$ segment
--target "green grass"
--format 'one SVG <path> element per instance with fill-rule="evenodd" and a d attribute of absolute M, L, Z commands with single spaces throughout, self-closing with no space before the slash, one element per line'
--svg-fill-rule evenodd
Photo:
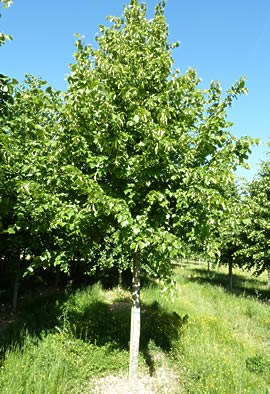
<path fill-rule="evenodd" d="M 21 393 L 45 394 L 50 393 L 80 393 L 82 389 L 87 381 L 97 376 L 101 376 L 110 372 L 119 372 L 121 366 L 127 368 L 128 353 L 112 350 L 107 346 L 99 347 L 91 345 L 62 333 L 48 335 L 37 342 L 28 337 L 22 349 L 13 349 L 7 353 L 2 367 L 0 385 L 0 392 L 4 394 Z"/>
<path fill-rule="evenodd" d="M 247 275 L 237 272 L 235 279 L 237 288 L 231 292 L 227 291 L 226 282 L 218 280 L 225 277 L 222 269 L 218 272 L 212 272 L 209 278 L 206 270 L 195 265 L 186 269 L 178 269 L 177 274 L 178 291 L 175 303 L 178 307 L 177 312 L 182 313 L 187 313 L 190 317 L 188 325 L 177 349 L 177 358 L 180 372 L 184 379 L 184 385 L 188 393 L 270 393 L 270 360 L 269 356 L 270 344 L 270 312 L 269 303 L 265 299 L 270 295 L 263 280 L 251 278 Z M 265 302 L 260 301 L 263 295 Z M 251 288 L 251 283 L 257 285 Z"/>
<path fill-rule="evenodd" d="M 227 288 L 227 277 L 222 267 L 217 271 L 212 270 L 209 276 L 203 265 L 195 264 L 176 268 L 175 275 L 177 285 L 174 297 L 164 295 L 157 285 L 148 286 L 142 290 L 142 321 L 140 367 L 144 374 L 155 374 L 164 362 L 177 374 L 178 380 L 174 387 L 176 393 L 238 393 L 263 394 L 270 393 L 270 307 L 269 303 L 270 293 L 263 278 L 254 278 L 240 272 L 236 272 L 234 283 L 235 289 L 230 293 Z M 131 299 L 128 293 L 115 290 L 105 291 L 98 284 L 85 289 L 35 300 L 28 304 L 13 324 L 0 331 L 0 345 L 2 349 L 2 357 L 0 363 L 0 394 L 17 394 L 90 393 L 93 382 L 105 375 L 121 375 L 128 370 L 128 349 Z"/>
<path fill-rule="evenodd" d="M 54 327 L 48 328 L 48 313 L 45 317 L 47 319 L 42 323 L 39 315 L 40 311 L 37 305 L 37 310 L 26 313 L 24 321 L 20 320 L 7 330 L 11 330 L 15 337 L 15 341 L 9 341 L 10 345 L 5 344 L 5 351 L 2 361 L 0 372 L 0 393 L 13 394 L 25 394 L 82 393 L 84 387 L 91 379 L 111 373 L 118 373 L 128 367 L 128 352 L 123 349 L 113 348 L 108 340 L 101 344 L 97 345 L 95 339 L 91 340 L 84 336 L 81 327 L 85 322 L 79 313 L 83 313 L 101 300 L 105 296 L 100 287 L 96 285 L 83 291 L 79 291 L 69 297 L 57 310 L 59 316 L 53 316 L 56 310 L 52 308 L 52 315 L 49 321 L 58 323 Z M 72 317 L 68 322 L 67 318 L 75 309 L 78 313 L 77 327 L 72 322 Z M 55 304 L 54 300 L 47 300 L 47 310 Z M 93 316 L 89 321 L 89 325 L 100 318 Z M 36 318 L 39 323 L 39 327 L 30 320 Z M 2 332 L 3 342 L 6 332 Z M 26 329 L 29 322 L 31 330 Z M 107 327 L 106 318 L 103 325 Z M 43 309 L 44 311 L 44 300 L 42 300 Z M 8 334 L 6 339 L 10 339 Z M 46 329 L 42 329 L 43 325 Z"/>

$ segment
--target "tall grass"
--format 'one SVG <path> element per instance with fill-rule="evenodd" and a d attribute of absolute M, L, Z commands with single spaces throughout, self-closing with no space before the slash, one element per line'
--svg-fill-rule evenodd
<path fill-rule="evenodd" d="M 80 393 L 87 382 L 97 376 L 101 376 L 111 372 L 119 372 L 121 368 L 127 366 L 128 355 L 122 351 L 111 350 L 108 346 L 99 347 L 85 343 L 81 340 L 72 338 L 67 335 L 62 333 L 50 334 L 43 338 L 36 344 L 28 337 L 22 349 L 13 349 L 7 352 L 2 368 L 0 382 L 0 392 L 4 394 L 11 394 L 15 393 L 28 394 Z"/>
<path fill-rule="evenodd" d="M 178 267 L 175 272 L 177 284 L 174 299 L 163 294 L 158 285 L 151 285 L 142 290 L 142 325 L 140 367 L 146 374 L 154 373 L 158 363 L 166 362 L 179 377 L 179 386 L 174 382 L 174 392 L 185 393 L 238 393 L 263 394 L 270 393 L 270 318 L 269 291 L 262 279 L 255 279 L 239 273 L 235 276 L 235 289 L 232 293 L 227 290 L 225 272 L 221 269 L 207 273 L 203 266 L 194 264 L 184 267 Z M 91 393 L 93 389 L 92 385 L 100 377 L 112 374 L 117 375 L 128 369 L 128 349 L 131 299 L 128 293 L 115 290 L 106 292 L 98 284 L 85 289 L 77 291 L 45 305 L 44 300 L 35 303 L 35 310 L 26 308 L 20 323 L 0 333 L 6 336 L 7 344 L 2 336 L 3 354 L 0 364 L 0 394 L 18 394 Z M 14 337 L 14 341 L 9 341 L 10 331 Z M 36 315 L 38 323 L 33 324 L 32 320 Z M 38 311 L 43 311 L 44 321 Z"/>

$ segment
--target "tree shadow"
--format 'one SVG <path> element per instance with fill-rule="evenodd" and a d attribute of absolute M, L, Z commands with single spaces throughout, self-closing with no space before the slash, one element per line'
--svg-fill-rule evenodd
<path fill-rule="evenodd" d="M 262 288 L 262 282 L 255 277 L 249 278 L 248 279 L 243 275 L 237 274 L 233 274 L 233 288 L 229 290 L 229 281 L 228 274 L 220 272 L 212 271 L 208 272 L 207 269 L 195 268 L 191 270 L 194 274 L 189 275 L 188 278 L 189 281 L 196 282 L 202 284 L 209 284 L 215 286 L 219 286 L 223 287 L 226 292 L 229 292 L 237 296 L 248 297 L 252 297 L 258 299 L 263 302 L 268 302 L 270 299 L 270 288 Z"/>
<path fill-rule="evenodd" d="M 28 336 L 39 339 L 41 338 L 41 334 L 54 330 L 59 323 L 59 316 L 61 316 L 62 307 L 68 296 L 67 292 L 62 291 L 58 292 L 54 290 L 53 292 L 46 292 L 43 294 L 32 294 L 32 298 L 29 294 L 24 301 L 20 308 L 18 313 L 14 314 L 7 312 L 0 315 L 0 348 L 1 354 L 4 354 L 7 349 L 15 347 L 20 348 L 23 346 L 26 336 Z"/>
<path fill-rule="evenodd" d="M 111 303 L 93 299 L 81 309 L 66 303 L 69 297 L 68 292 L 59 292 L 36 297 L 27 301 L 10 324 L 0 326 L 0 359 L 4 357 L 6 350 L 15 348 L 20 349 L 23 345 L 27 336 L 35 340 L 42 339 L 47 333 L 62 330 L 86 342 L 92 343 L 98 346 L 110 345 L 111 350 L 119 349 L 128 350 L 130 337 L 130 323 L 131 301 L 129 297 L 116 299 Z M 170 313 L 163 309 L 157 301 L 150 304 L 142 304 L 141 311 L 141 326 L 140 351 L 143 356 L 151 374 L 155 372 L 155 362 L 149 344 L 153 343 L 164 352 L 169 352 L 172 348 L 173 344 L 181 335 L 183 327 L 187 321 L 187 316 L 181 317 L 176 312 Z"/>
<path fill-rule="evenodd" d="M 110 304 L 99 301 L 94 302 L 89 305 L 80 313 L 75 311 L 68 314 L 67 319 L 69 327 L 73 335 L 83 340 L 94 344 L 98 346 L 103 346 L 106 344 L 110 344 L 111 349 L 119 349 L 128 350 L 130 337 L 130 318 L 131 304 L 130 300 L 125 299 L 117 300 Z M 140 351 L 143 356 L 148 367 L 151 376 L 155 370 L 155 363 L 148 345 L 153 343 L 164 352 L 168 352 L 172 349 L 174 341 L 180 338 L 184 326 L 188 319 L 187 315 L 181 318 L 176 312 L 169 313 L 162 308 L 158 302 L 154 302 L 151 304 L 143 304 L 141 307 L 141 324 Z"/>

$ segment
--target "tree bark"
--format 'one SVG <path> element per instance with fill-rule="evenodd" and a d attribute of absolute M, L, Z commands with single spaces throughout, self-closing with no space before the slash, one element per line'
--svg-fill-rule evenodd
<path fill-rule="evenodd" d="M 229 273 L 229 289 L 232 290 L 233 286 L 233 266 L 232 259 L 229 259 L 229 265 L 228 263 Z"/>
<path fill-rule="evenodd" d="M 270 269 L 268 269 L 268 287 L 270 287 Z"/>
<path fill-rule="evenodd" d="M 132 295 L 133 303 L 131 311 L 131 317 L 130 340 L 130 349 L 129 372 L 129 389 L 131 393 L 135 391 L 136 387 L 137 377 L 138 364 L 139 354 L 140 330 L 140 252 L 135 252 L 133 256 L 133 293 Z"/>

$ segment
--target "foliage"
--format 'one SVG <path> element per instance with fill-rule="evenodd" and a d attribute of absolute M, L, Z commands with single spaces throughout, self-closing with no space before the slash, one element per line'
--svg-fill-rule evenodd
<path fill-rule="evenodd" d="M 255 356 L 247 358 L 246 362 L 246 366 L 248 370 L 257 374 L 264 373 L 269 373 L 270 369 L 270 362 L 268 358 L 264 355 L 255 355 Z"/>
<path fill-rule="evenodd" d="M 13 1 L 11 0 L 1 0 L 0 3 L 2 5 L 6 8 L 12 5 L 13 3 Z"/>
<path fill-rule="evenodd" d="M 146 5 L 133 1 L 125 8 L 122 18 L 110 17 L 111 27 L 100 26 L 96 49 L 77 40 L 76 63 L 71 66 L 71 73 L 68 79 L 69 85 L 61 118 L 57 152 L 61 151 L 60 159 L 66 171 L 65 177 L 57 175 L 61 187 L 53 193 L 61 199 L 63 195 L 66 200 L 53 220 L 56 231 L 65 230 L 61 241 L 62 255 L 64 261 L 75 244 L 80 246 L 80 258 L 102 266 L 118 265 L 122 268 L 130 264 L 134 252 L 140 251 L 143 267 L 150 274 L 166 277 L 170 274 L 172 258 L 184 253 L 187 243 L 199 244 L 204 241 L 211 227 L 215 228 L 226 205 L 225 191 L 233 179 L 232 171 L 247 158 L 251 140 L 247 138 L 236 140 L 229 132 L 230 123 L 226 120 L 226 111 L 234 99 L 246 91 L 244 80 L 237 81 L 223 98 L 219 82 L 213 82 L 208 90 L 203 90 L 198 87 L 200 81 L 195 71 L 191 69 L 184 74 L 172 68 L 172 49 L 177 45 L 168 43 L 168 31 L 165 19 L 163 1 L 157 5 L 153 19 L 146 19 Z"/>
<path fill-rule="evenodd" d="M 9 34 L 5 34 L 0 32 L 0 47 L 4 44 L 6 40 L 11 40 L 12 38 Z M 13 1 L 11 0 L 2 0 L 0 1 L 0 5 L 4 6 L 4 8 L 6 8 L 12 5 Z M 1 19 L 1 15 L 0 13 L 0 17 Z"/>
<path fill-rule="evenodd" d="M 213 236 L 216 237 L 216 242 L 219 243 L 219 248 L 217 256 L 218 261 L 222 264 L 228 265 L 241 266 L 243 265 L 243 261 L 238 253 L 243 246 L 243 228 L 249 213 L 245 198 L 242 191 L 236 183 L 231 185 L 227 190 L 227 196 L 228 204 L 227 209 L 224 213 L 220 222 L 220 226 L 214 231 Z"/>
<path fill-rule="evenodd" d="M 48 153 L 53 145 L 57 127 L 58 113 L 57 109 L 60 105 L 60 99 L 58 94 L 42 81 L 27 75 L 26 83 L 21 86 L 14 80 L 2 76 L 0 81 L 1 93 L 0 109 L 1 113 L 0 122 L 0 160 L 1 164 L 0 177 L 0 256 L 4 271 L 4 278 L 7 286 L 11 289 L 10 282 L 17 283 L 23 273 L 29 267 L 32 272 L 33 258 L 39 259 L 49 249 L 58 248 L 54 241 L 54 235 L 49 231 L 50 216 L 54 208 L 52 196 L 44 191 L 44 181 L 38 182 L 44 173 L 44 168 L 50 165 L 48 159 Z M 16 308 L 16 301 L 14 297 L 13 307 Z M 46 209 L 46 204 L 52 208 Z M 45 262 L 42 267 L 47 268 Z M 54 171 L 52 166 L 49 171 Z"/>
<path fill-rule="evenodd" d="M 241 231 L 242 242 L 242 246 L 238 254 L 240 258 L 248 269 L 254 269 L 257 274 L 270 269 L 270 246 L 269 241 L 270 233 L 270 229 L 269 225 L 270 221 L 269 213 L 270 203 L 270 161 L 261 162 L 261 166 L 259 172 L 250 183 L 248 186 L 246 197 L 244 203 L 245 208 L 244 225 Z"/>
<path fill-rule="evenodd" d="M 96 266 L 105 267 L 118 266 L 121 271 L 129 266 L 134 253 L 140 250 L 143 267 L 150 274 L 167 278 L 171 271 L 171 261 L 193 245 L 206 244 L 205 239 L 218 224 L 226 206 L 226 190 L 233 181 L 232 171 L 247 158 L 251 140 L 247 138 L 236 140 L 229 132 L 230 123 L 226 119 L 226 111 L 234 99 L 246 91 L 244 80 L 239 81 L 223 96 L 219 82 L 213 82 L 207 90 L 199 89 L 199 77 L 192 68 L 183 74 L 173 69 L 172 50 L 177 44 L 168 44 L 168 30 L 164 15 L 164 2 L 157 4 L 154 19 L 146 19 L 146 6 L 133 0 L 121 18 L 110 17 L 111 27 L 100 26 L 96 49 L 77 40 L 76 63 L 71 66 L 68 91 L 62 96 L 44 82 L 28 76 L 24 87 L 3 80 L 1 107 L 5 113 L 1 120 L 1 159 L 3 163 L 0 179 L 1 197 L 2 236 L 6 245 L 16 245 L 17 255 L 23 252 L 30 257 L 29 272 L 39 267 L 58 266 L 67 273 L 73 263 L 85 265 L 85 271 L 94 272 Z M 7 92 L 12 101 L 7 101 Z"/>

